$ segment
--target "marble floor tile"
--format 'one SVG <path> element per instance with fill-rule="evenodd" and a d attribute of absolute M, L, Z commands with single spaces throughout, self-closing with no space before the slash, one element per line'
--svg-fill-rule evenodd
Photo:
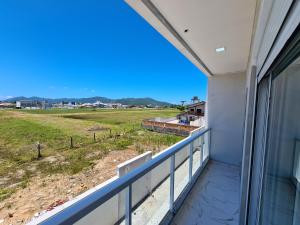
<path fill-rule="evenodd" d="M 240 178 L 240 168 L 226 164 L 213 161 L 210 161 L 193 188 L 183 205 L 175 216 L 172 223 L 174 225 L 225 225 L 237 225 L 239 216 L 239 200 Z"/>

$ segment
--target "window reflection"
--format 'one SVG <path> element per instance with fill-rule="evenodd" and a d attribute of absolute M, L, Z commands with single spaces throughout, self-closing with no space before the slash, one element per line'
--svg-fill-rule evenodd
<path fill-rule="evenodd" d="M 265 166 L 265 170 L 260 217 L 260 225 L 266 225 L 270 224 L 279 225 L 293 225 L 300 224 L 300 57 L 295 62 L 290 65 L 280 74 L 273 79 L 271 88 L 271 92 L 269 122 L 267 138 L 267 144 Z"/>

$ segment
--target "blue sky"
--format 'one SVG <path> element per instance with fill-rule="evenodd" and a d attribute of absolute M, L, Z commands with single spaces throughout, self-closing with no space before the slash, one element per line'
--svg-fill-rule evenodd
<path fill-rule="evenodd" d="M 0 99 L 10 96 L 35 96 L 56 98 L 61 97 L 78 97 L 101 96 L 112 98 L 133 97 L 151 97 L 161 100 L 177 103 L 181 100 L 190 100 L 192 96 L 196 95 L 206 100 L 207 78 L 176 49 L 134 11 L 122 0 L 101 1 L 97 0 L 42 0 L 11 0 L 0 2 Z"/>

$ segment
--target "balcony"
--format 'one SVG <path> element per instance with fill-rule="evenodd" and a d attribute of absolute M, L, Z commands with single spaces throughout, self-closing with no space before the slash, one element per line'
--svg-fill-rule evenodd
<path fill-rule="evenodd" d="M 209 159 L 210 145 L 210 129 L 203 129 L 195 132 L 185 139 L 155 156 L 151 160 L 147 162 L 123 176 L 109 181 L 101 187 L 96 188 L 87 192 L 72 202 L 67 203 L 35 220 L 30 223 L 46 225 L 51 224 L 138 224 L 158 224 L 162 223 L 167 224 L 193 224 L 197 223 L 210 224 L 237 224 L 239 212 L 239 206 L 238 202 L 240 181 L 239 167 L 232 166 L 214 161 Z"/>

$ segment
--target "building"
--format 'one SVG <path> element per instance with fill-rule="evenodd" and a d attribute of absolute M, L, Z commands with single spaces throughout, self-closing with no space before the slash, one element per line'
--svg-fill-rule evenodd
<path fill-rule="evenodd" d="M 198 124 L 191 125 L 193 124 L 187 124 L 180 121 L 175 117 L 165 118 L 155 117 L 157 118 L 147 119 L 143 120 L 141 126 L 145 129 L 156 132 L 168 134 L 172 134 L 180 136 L 189 136 L 191 132 L 195 131 L 194 130 L 199 128 Z"/>
<path fill-rule="evenodd" d="M 91 103 L 84 103 L 80 105 L 80 108 L 94 108 L 95 106 Z"/>
<path fill-rule="evenodd" d="M 204 125 L 205 118 L 204 120 L 205 106 L 205 102 L 203 101 L 199 101 L 185 106 L 186 110 L 177 115 L 177 117 L 178 123 L 183 124 L 196 126 L 201 127 Z"/>
<path fill-rule="evenodd" d="M 196 121 L 200 118 L 199 116 L 192 114 L 191 114 L 188 112 L 182 112 L 176 116 L 178 123 L 181 124 L 189 125 L 192 123 L 190 122 Z"/>
<path fill-rule="evenodd" d="M 203 101 L 199 101 L 201 102 L 195 102 L 197 103 L 190 104 L 186 106 L 187 112 L 192 115 L 200 116 L 204 116 L 205 110 L 205 102 Z"/>
<path fill-rule="evenodd" d="M 125 0 L 128 4 L 181 52 L 186 57 L 208 77 L 207 107 L 207 126 L 167 149 L 142 165 L 132 170 L 122 177 L 114 178 L 39 218 L 35 223 L 45 224 L 113 224 L 118 222 L 128 224 L 193 224 L 216 225 L 222 224 L 241 225 L 295 225 L 300 223 L 300 85 L 300 1 L 284 0 L 231 0 L 225 1 L 183 0 Z"/>
<path fill-rule="evenodd" d="M 8 108 L 12 108 L 10 109 L 15 108 L 15 104 L 13 103 L 5 102 L 1 102 L 0 100 L 0 110 L 2 108 L 3 109 Z"/>
<path fill-rule="evenodd" d="M 49 104 L 48 103 L 44 101 L 30 100 L 19 100 L 21 101 L 16 101 L 16 108 L 19 109 L 45 109 L 49 107 Z"/>
<path fill-rule="evenodd" d="M 95 101 L 97 102 L 93 103 L 93 106 L 96 108 L 103 108 L 107 107 L 106 104 L 103 103 L 99 101 Z"/>
<path fill-rule="evenodd" d="M 54 103 L 50 106 L 53 108 L 64 109 L 75 109 L 80 107 L 80 106 L 77 102 L 71 101 L 70 102 L 66 101 L 60 101 L 62 102 Z"/>

